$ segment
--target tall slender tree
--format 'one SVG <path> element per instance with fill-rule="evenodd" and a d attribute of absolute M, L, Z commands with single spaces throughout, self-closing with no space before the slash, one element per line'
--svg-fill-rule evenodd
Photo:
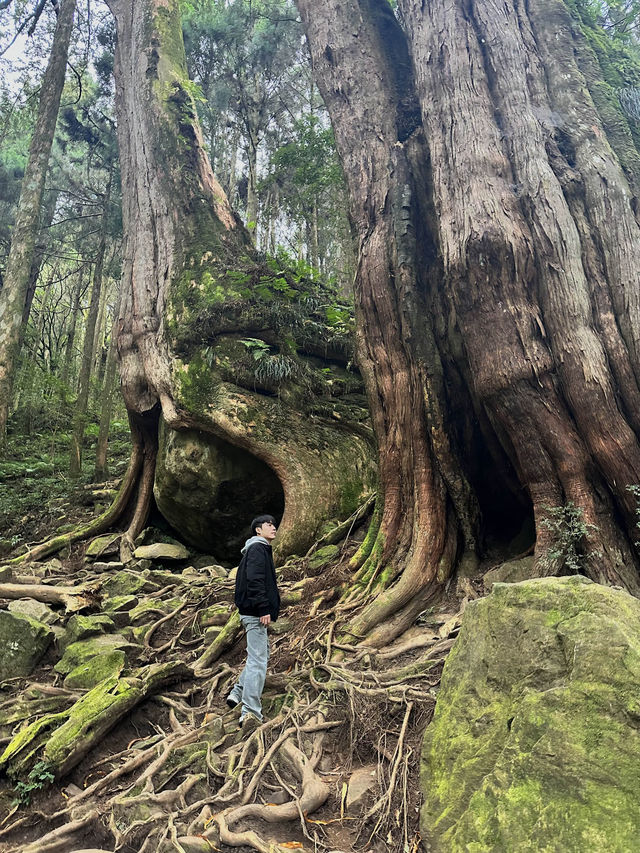
<path fill-rule="evenodd" d="M 35 249 L 44 186 L 64 82 L 76 0 L 61 0 L 50 56 L 41 89 L 38 114 L 31 142 L 28 162 L 23 180 L 9 256 L 2 289 L 0 293 L 0 454 L 4 451 L 7 424 L 24 310 Z"/>

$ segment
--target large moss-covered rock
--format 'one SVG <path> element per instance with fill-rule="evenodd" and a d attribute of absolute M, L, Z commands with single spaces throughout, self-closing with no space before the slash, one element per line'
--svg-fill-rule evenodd
<path fill-rule="evenodd" d="M 118 677 L 122 672 L 126 663 L 126 655 L 123 650 L 116 649 L 94 656 L 72 669 L 64 681 L 64 687 L 71 689 L 90 689 L 106 679 L 113 676 Z"/>
<path fill-rule="evenodd" d="M 640 602 L 623 591 L 600 586 L 580 577 L 542 579 L 513 584 L 496 584 L 487 598 L 470 603 L 465 611 L 460 635 L 447 661 L 433 721 L 426 731 L 422 755 L 421 782 L 425 800 L 420 821 L 427 848 L 435 853 L 570 853 L 627 853 L 640 848 Z"/>
<path fill-rule="evenodd" d="M 25 615 L 6 611 L 0 611 L 0 681 L 9 678 L 28 675 L 45 653 L 53 638 L 53 633 L 48 626 Z"/>
<path fill-rule="evenodd" d="M 106 634 L 87 638 L 71 644 L 66 647 L 63 657 L 54 667 L 57 672 L 66 675 L 70 673 L 78 667 L 88 663 L 97 657 L 102 657 L 118 650 L 136 650 L 134 646 L 122 636 L 117 634 Z"/>

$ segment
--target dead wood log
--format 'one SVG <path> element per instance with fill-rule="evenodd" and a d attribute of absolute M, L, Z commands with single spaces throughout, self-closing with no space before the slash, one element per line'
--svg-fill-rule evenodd
<path fill-rule="evenodd" d="M 97 600 L 97 594 L 96 587 L 51 586 L 42 584 L 21 583 L 0 583 L 0 599 L 8 599 L 13 600 L 25 598 L 31 598 L 49 604 L 61 604 L 69 611 L 77 611 L 94 605 Z"/>

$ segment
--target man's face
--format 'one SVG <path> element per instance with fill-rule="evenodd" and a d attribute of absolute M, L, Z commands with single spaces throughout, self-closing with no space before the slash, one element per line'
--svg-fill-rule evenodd
<path fill-rule="evenodd" d="M 276 525 L 270 522 L 265 522 L 260 526 L 256 528 L 256 534 L 263 537 L 269 542 L 273 541 L 276 535 L 277 530 Z"/>

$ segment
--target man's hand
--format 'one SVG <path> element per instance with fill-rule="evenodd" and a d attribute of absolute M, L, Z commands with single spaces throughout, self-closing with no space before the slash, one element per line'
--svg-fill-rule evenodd
<path fill-rule="evenodd" d="M 271 618 L 270 614 L 267 614 L 260 617 L 260 623 L 266 627 L 267 626 L 271 623 Z"/>

